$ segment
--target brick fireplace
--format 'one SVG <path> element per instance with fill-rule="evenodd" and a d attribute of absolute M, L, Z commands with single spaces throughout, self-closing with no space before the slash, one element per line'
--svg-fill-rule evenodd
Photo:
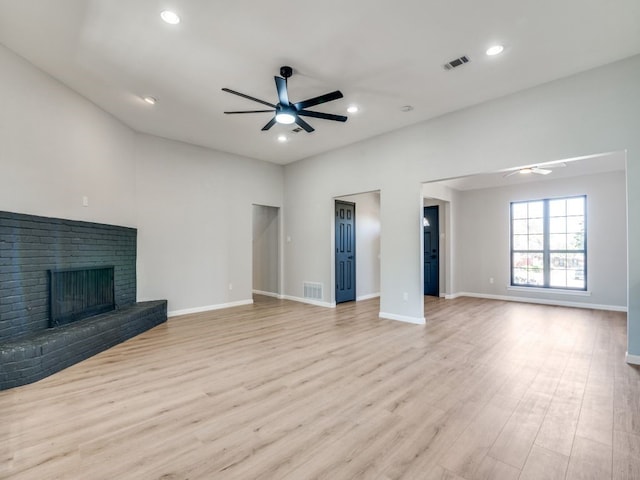
<path fill-rule="evenodd" d="M 166 301 L 136 303 L 136 249 L 137 229 L 126 227 L 5 212 L 0 213 L 0 390 L 35 381 L 122 341 L 166 320 Z M 67 292 L 58 290 L 66 284 Z M 97 282 L 107 282 L 98 288 Z"/>

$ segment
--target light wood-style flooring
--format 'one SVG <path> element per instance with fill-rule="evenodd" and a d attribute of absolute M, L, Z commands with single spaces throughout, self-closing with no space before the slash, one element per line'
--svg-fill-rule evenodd
<path fill-rule="evenodd" d="M 258 296 L 254 305 L 174 318 L 148 332 L 35 384 L 0 392 L 0 479 L 375 479 L 465 480 L 640 479 L 640 369 L 625 364 L 626 314 L 466 298 L 446 300 L 425 297 L 426 327 L 379 319 L 377 299 L 345 304 L 329 309 Z"/>

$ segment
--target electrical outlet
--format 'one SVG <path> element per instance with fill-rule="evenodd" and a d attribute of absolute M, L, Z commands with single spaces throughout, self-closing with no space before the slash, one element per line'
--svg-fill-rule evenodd
<path fill-rule="evenodd" d="M 228 286 L 229 290 L 233 290 L 233 284 L 231 283 L 230 282 Z"/>
<path fill-rule="evenodd" d="M 408 301 L 408 292 L 404 292 L 403 295 L 403 299 L 404 301 Z"/>
<path fill-rule="evenodd" d="M 492 284 L 494 284 L 494 278 L 492 277 L 489 278 L 489 283 Z"/>

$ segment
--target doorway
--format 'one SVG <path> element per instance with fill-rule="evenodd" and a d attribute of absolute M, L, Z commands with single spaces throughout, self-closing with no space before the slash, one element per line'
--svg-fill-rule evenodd
<path fill-rule="evenodd" d="M 439 296 L 439 236 L 439 208 L 436 204 L 436 206 L 423 207 L 423 246 L 424 250 L 423 254 L 424 262 L 424 295 L 435 296 Z"/>
<path fill-rule="evenodd" d="M 280 297 L 280 259 L 279 208 L 253 204 L 252 265 L 252 289 L 254 294 L 264 295 L 276 297 Z"/>
<path fill-rule="evenodd" d="M 336 303 L 355 301 L 356 297 L 356 260 L 355 203 L 337 200 L 335 202 L 335 258 L 336 290 Z"/>

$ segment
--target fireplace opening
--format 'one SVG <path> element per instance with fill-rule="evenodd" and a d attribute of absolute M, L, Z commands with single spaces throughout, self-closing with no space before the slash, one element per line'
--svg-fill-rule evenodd
<path fill-rule="evenodd" d="M 114 266 L 103 266 L 95 267 L 49 270 L 50 282 L 50 328 L 66 324 L 115 309 L 114 290 Z"/>

